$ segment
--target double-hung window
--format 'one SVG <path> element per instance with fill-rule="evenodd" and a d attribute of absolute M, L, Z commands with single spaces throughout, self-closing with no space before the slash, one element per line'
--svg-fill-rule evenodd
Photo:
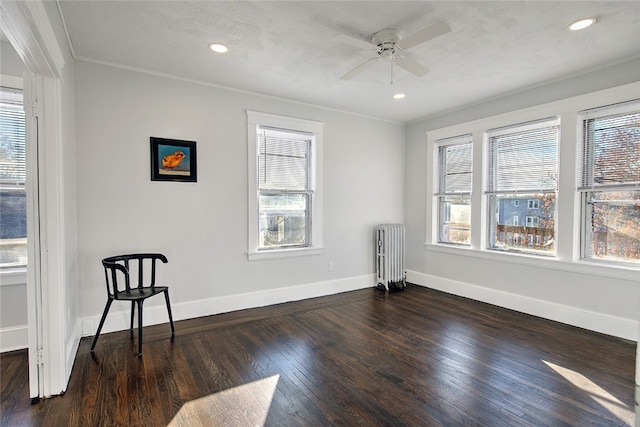
<path fill-rule="evenodd" d="M 549 119 L 541 121 L 487 131 L 487 178 L 485 182 L 485 193 L 489 205 L 488 226 L 488 249 L 533 253 L 544 255 L 555 255 L 554 232 L 556 220 L 556 205 L 558 165 L 559 119 Z M 514 218 L 526 218 L 525 225 L 518 225 Z M 516 200 L 527 200 L 526 203 L 515 203 Z"/>
<path fill-rule="evenodd" d="M 463 136 L 437 141 L 438 146 L 438 190 L 436 194 L 438 209 L 438 242 L 443 243 L 470 245 L 472 166 L 472 135 Z"/>
<path fill-rule="evenodd" d="M 582 194 L 582 221 L 583 225 L 582 258 L 640 264 L 640 99 L 629 103 L 595 109 L 582 113 L 582 157 L 579 188 Z"/>
<path fill-rule="evenodd" d="M 23 106 L 22 94 L 21 90 L 0 87 L 0 267 L 21 267 L 26 265 L 27 261 L 26 204 L 26 191 L 25 187 L 26 175 L 26 159 L 25 116 Z"/>
<path fill-rule="evenodd" d="M 319 171 L 323 123 L 248 111 L 249 133 L 249 156 L 250 184 L 249 205 L 250 211 L 249 258 L 270 257 L 279 252 L 290 255 L 294 252 L 309 253 L 321 248 L 321 195 L 319 191 Z"/>

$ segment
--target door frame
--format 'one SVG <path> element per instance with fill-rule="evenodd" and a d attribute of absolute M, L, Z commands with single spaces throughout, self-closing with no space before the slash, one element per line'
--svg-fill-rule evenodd
<path fill-rule="evenodd" d="M 62 104 L 61 93 L 63 70 L 65 61 L 47 13 L 45 4 L 41 1 L 18 0 L 0 3 L 0 27 L 28 69 L 24 76 L 27 147 L 27 212 L 28 250 L 27 283 L 29 350 L 29 384 L 31 401 L 65 392 L 70 370 L 66 362 L 69 343 L 78 341 L 72 337 L 75 331 L 68 331 L 65 322 L 67 310 L 65 295 L 65 239 L 62 174 L 60 154 L 62 150 Z"/>

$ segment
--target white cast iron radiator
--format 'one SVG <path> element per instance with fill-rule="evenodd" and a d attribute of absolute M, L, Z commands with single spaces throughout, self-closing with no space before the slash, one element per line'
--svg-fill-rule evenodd
<path fill-rule="evenodd" d="M 375 234 L 377 287 L 382 288 L 388 291 L 399 290 L 403 290 L 406 286 L 406 277 L 404 261 L 404 224 L 382 224 L 375 227 Z"/>

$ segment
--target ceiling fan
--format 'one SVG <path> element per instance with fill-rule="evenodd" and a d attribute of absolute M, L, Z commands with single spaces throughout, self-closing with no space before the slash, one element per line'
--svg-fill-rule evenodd
<path fill-rule="evenodd" d="M 403 55 L 402 51 L 418 45 L 447 33 L 452 29 L 444 22 L 438 21 L 433 24 L 405 38 L 401 38 L 397 29 L 390 28 L 381 30 L 373 34 L 371 38 L 371 42 L 366 41 L 343 34 L 334 36 L 334 40 L 353 46 L 364 49 L 376 51 L 377 56 L 369 59 L 340 78 L 348 81 L 382 59 L 389 60 L 391 65 L 391 84 L 393 84 L 393 65 L 396 64 L 407 71 L 418 77 L 422 77 L 428 73 L 429 69 L 421 64 Z"/>

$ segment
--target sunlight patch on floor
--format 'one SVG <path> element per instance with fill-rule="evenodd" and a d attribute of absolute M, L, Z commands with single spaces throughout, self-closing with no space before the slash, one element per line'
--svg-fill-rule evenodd
<path fill-rule="evenodd" d="M 263 379 L 225 390 L 185 403 L 180 409 L 169 424 L 170 427 L 178 427 L 187 426 L 191 427 L 204 426 L 227 426 L 231 427 L 240 426 L 244 427 L 255 426 L 264 426 L 279 378 L 279 374 Z"/>
<path fill-rule="evenodd" d="M 633 408 L 629 408 L 625 404 L 605 390 L 583 375 L 577 372 L 543 360 L 544 363 L 575 386 L 584 391 L 593 399 L 601 405 L 607 410 L 626 424 L 630 426 L 634 425 L 634 412 Z"/>

